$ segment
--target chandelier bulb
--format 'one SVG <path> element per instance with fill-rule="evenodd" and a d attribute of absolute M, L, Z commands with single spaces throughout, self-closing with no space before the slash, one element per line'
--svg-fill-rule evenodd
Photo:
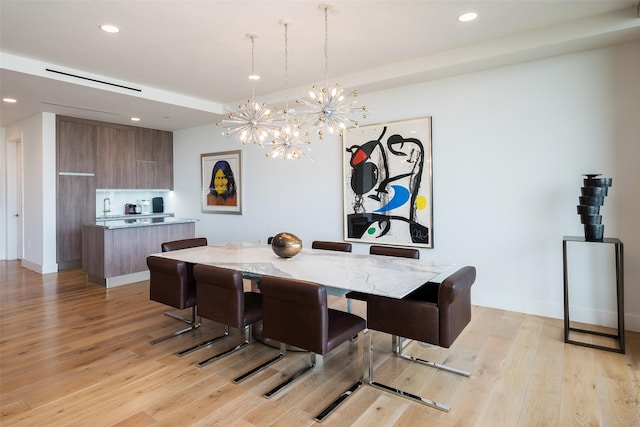
<path fill-rule="evenodd" d="M 252 92 L 251 96 L 244 105 L 239 105 L 235 111 L 225 106 L 225 110 L 229 113 L 227 118 L 220 123 L 226 130 L 226 136 L 235 136 L 244 144 L 251 142 L 257 145 L 262 145 L 265 135 L 273 131 L 274 125 L 271 115 L 273 111 L 268 108 L 267 104 L 255 102 L 253 94 L 253 87 L 254 83 L 252 83 Z M 257 35 L 248 33 L 245 36 L 251 40 L 251 75 L 256 75 L 254 68 L 254 48 Z"/>
<path fill-rule="evenodd" d="M 359 115 L 361 111 L 366 111 L 366 107 L 356 106 L 358 93 L 354 91 L 346 95 L 339 83 L 330 84 L 329 79 L 328 36 L 328 12 L 332 8 L 327 5 L 321 5 L 320 9 L 324 11 L 325 37 L 324 42 L 325 64 L 325 73 L 326 81 L 323 87 L 317 88 L 321 85 L 313 85 L 308 98 L 296 100 L 296 104 L 303 104 L 306 108 L 299 111 L 308 130 L 313 130 L 321 140 L 327 131 L 331 134 L 337 134 L 340 130 L 352 125 L 359 126 L 359 122 L 354 115 Z"/>
<path fill-rule="evenodd" d="M 288 26 L 291 21 L 282 19 L 280 23 L 284 25 L 284 59 L 285 106 L 278 115 L 279 127 L 274 133 L 271 143 L 271 151 L 268 157 L 285 159 L 300 159 L 301 149 L 302 142 L 307 142 L 301 140 L 301 135 L 294 124 L 298 122 L 297 117 L 294 117 L 295 111 L 289 109 L 288 102 Z M 296 99 L 296 104 L 300 104 L 300 101 Z"/>

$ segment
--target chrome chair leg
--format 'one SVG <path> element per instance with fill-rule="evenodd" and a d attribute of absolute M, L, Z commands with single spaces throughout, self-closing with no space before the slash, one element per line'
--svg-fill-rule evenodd
<path fill-rule="evenodd" d="M 451 367 L 446 365 L 433 362 L 411 356 L 410 355 L 398 354 L 398 357 L 413 362 L 422 364 L 430 367 L 442 370 L 459 375 L 467 377 L 470 377 L 471 373 L 467 371 L 461 370 L 457 368 Z"/>
<path fill-rule="evenodd" d="M 403 350 L 411 341 L 398 336 L 393 336 L 392 339 L 393 352 L 396 356 L 408 361 L 417 363 L 437 369 L 443 370 L 448 372 L 467 377 L 470 377 L 471 373 L 463 370 L 446 365 L 414 357 L 414 356 L 404 354 Z"/>
<path fill-rule="evenodd" d="M 247 325 L 243 330 L 243 342 L 232 348 L 210 357 L 203 361 L 198 363 L 197 366 L 201 368 L 215 361 L 225 357 L 238 351 L 248 346 L 251 342 L 251 325 Z M 227 331 L 228 333 L 228 326 Z"/>
<path fill-rule="evenodd" d="M 316 354 L 312 352 L 309 353 L 310 359 L 306 366 L 296 372 L 286 380 L 264 394 L 264 398 L 269 398 L 273 396 L 301 377 L 312 369 L 316 366 Z"/>
<path fill-rule="evenodd" d="M 182 329 L 171 334 L 158 338 L 152 340 L 149 342 L 153 345 L 158 343 L 180 335 L 187 332 L 192 331 L 200 327 L 202 323 L 196 322 L 196 307 L 194 306 L 191 313 L 191 320 L 186 322 L 192 326 Z M 169 317 L 174 317 L 173 315 Z"/>
<path fill-rule="evenodd" d="M 432 400 L 423 398 L 417 395 L 375 381 L 373 373 L 373 332 L 369 331 L 369 341 L 368 345 L 369 353 L 369 384 L 374 387 L 384 391 L 392 393 L 418 403 L 446 412 L 450 412 L 451 407 L 445 404 Z"/>
<path fill-rule="evenodd" d="M 235 378 L 233 381 L 234 384 L 238 384 L 242 382 L 252 376 L 260 372 L 269 366 L 282 359 L 286 354 L 286 345 L 283 343 L 281 343 L 280 348 L 280 353 L 276 356 L 268 360 L 260 365 L 241 375 Z"/>
<path fill-rule="evenodd" d="M 317 422 L 321 422 L 332 412 L 336 409 L 349 397 L 355 393 L 359 388 L 365 384 L 364 380 L 360 380 L 355 383 L 348 389 L 345 391 L 336 399 L 316 416 L 315 419 Z"/>
<path fill-rule="evenodd" d="M 448 413 L 451 409 L 451 407 L 445 404 L 435 401 L 428 399 L 423 398 L 417 395 L 380 383 L 370 380 L 369 384 L 373 387 L 381 390 L 389 392 L 408 399 L 413 401 Z"/>
<path fill-rule="evenodd" d="M 191 324 L 191 319 L 188 318 L 172 312 L 166 311 L 163 313 L 164 315 L 183 322 L 189 324 Z"/>
<path fill-rule="evenodd" d="M 395 335 L 392 335 L 391 339 L 392 347 L 393 354 L 396 355 L 400 353 L 402 353 L 403 349 L 408 346 L 411 342 L 412 340 L 399 336 Z"/>
<path fill-rule="evenodd" d="M 211 345 L 215 342 L 228 336 L 229 336 L 229 326 L 225 326 L 225 332 L 221 335 L 207 340 L 186 349 L 176 352 L 176 355 L 180 357 L 200 349 L 207 347 Z"/>
<path fill-rule="evenodd" d="M 358 351 L 361 376 L 359 380 L 346 390 L 316 416 L 315 419 L 317 422 L 321 422 L 359 389 L 365 384 L 366 372 L 367 367 L 366 358 L 366 352 L 363 351 L 364 339 L 364 334 L 362 331 L 357 335 L 358 343 Z"/>

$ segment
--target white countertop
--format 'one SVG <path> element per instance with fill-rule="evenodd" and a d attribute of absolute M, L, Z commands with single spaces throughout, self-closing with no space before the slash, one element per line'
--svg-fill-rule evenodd
<path fill-rule="evenodd" d="M 129 218 L 118 220 L 97 221 L 93 224 L 88 224 L 90 225 L 107 229 L 115 229 L 139 227 L 150 226 L 156 226 L 167 225 L 196 222 L 196 219 L 178 218 L 166 216 L 160 217 L 154 217 L 135 215 L 137 218 Z"/>
<path fill-rule="evenodd" d="M 175 213 L 149 213 L 147 214 L 112 214 L 100 216 L 96 216 L 96 222 L 119 220 L 147 218 L 169 217 L 173 217 Z"/>

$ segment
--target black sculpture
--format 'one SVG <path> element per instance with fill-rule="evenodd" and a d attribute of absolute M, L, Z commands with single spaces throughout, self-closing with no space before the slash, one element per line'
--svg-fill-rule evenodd
<path fill-rule="evenodd" d="M 603 241 L 604 227 L 600 213 L 600 207 L 604 204 L 604 199 L 608 193 L 608 189 L 612 184 L 612 178 L 599 178 L 600 174 L 584 174 L 583 187 L 581 187 L 581 197 L 578 198 L 580 203 L 577 207 L 577 211 L 581 218 L 581 222 L 584 226 L 585 234 L 586 241 Z"/>

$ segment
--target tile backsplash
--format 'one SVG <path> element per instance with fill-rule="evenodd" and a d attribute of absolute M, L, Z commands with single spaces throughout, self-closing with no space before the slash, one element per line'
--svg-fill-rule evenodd
<path fill-rule="evenodd" d="M 172 197 L 170 197 L 172 191 L 150 190 L 115 190 L 101 189 L 96 191 L 96 217 L 105 215 L 104 210 L 104 201 L 107 197 L 110 202 L 110 212 L 106 213 L 109 215 L 124 215 L 125 211 L 125 203 L 138 204 L 140 200 L 150 200 L 154 197 L 163 197 L 164 201 L 164 213 L 173 213 L 173 209 L 171 203 Z M 149 211 L 152 211 L 152 206 L 149 204 Z"/>

